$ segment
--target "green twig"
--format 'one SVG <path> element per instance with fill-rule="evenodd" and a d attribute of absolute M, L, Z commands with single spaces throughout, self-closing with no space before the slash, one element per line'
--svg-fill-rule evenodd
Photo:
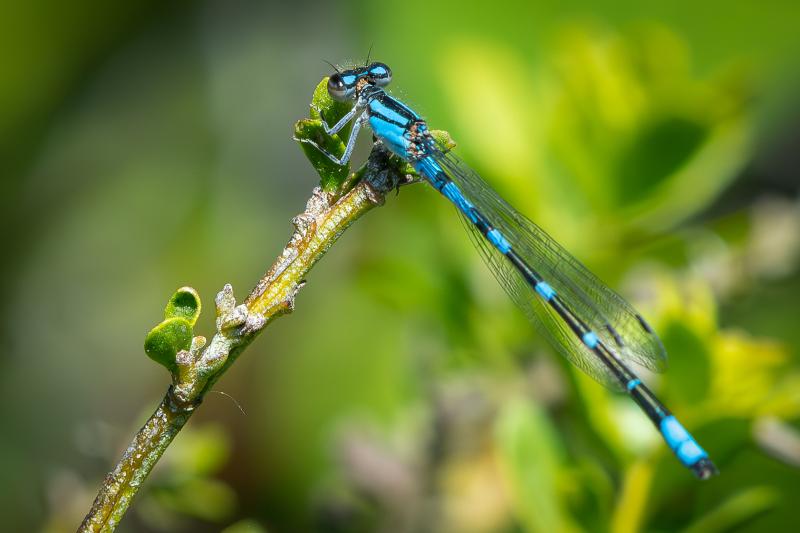
<path fill-rule="evenodd" d="M 321 177 L 320 187 L 315 188 L 304 212 L 293 219 L 294 233 L 278 258 L 242 304 L 237 305 L 230 285 L 226 285 L 216 296 L 216 332 L 206 347 L 206 338 L 193 335 L 193 328 L 200 311 L 200 299 L 195 290 L 185 286 L 174 294 L 166 307 L 164 320 L 148 334 L 145 345 L 147 355 L 167 368 L 172 376 L 172 383 L 158 408 L 136 435 L 113 471 L 106 476 L 92 507 L 79 528 L 80 532 L 113 531 L 153 467 L 210 389 L 249 344 L 272 320 L 293 311 L 296 293 L 304 286 L 306 275 L 349 225 L 373 208 L 382 204 L 386 193 L 403 184 L 412 181 L 413 168 L 391 155 L 379 144 L 375 145 L 366 164 L 351 174 L 349 168 L 331 164 L 309 141 L 331 152 L 341 154 L 345 145 L 339 137 L 325 135 L 321 119 L 335 122 L 348 111 L 347 106 L 331 100 L 326 92 L 327 79 L 323 79 L 315 92 L 311 107 L 311 118 L 298 121 L 294 136 Z M 453 145 L 445 132 L 433 132 L 445 150 Z"/>
<path fill-rule="evenodd" d="M 211 387 L 263 328 L 274 319 L 293 310 L 295 297 L 310 270 L 349 225 L 374 207 L 382 204 L 385 195 L 402 177 L 394 171 L 390 159 L 380 146 L 376 146 L 368 163 L 353 180 L 358 183 L 342 195 L 340 191 L 326 192 L 316 187 L 303 213 L 294 218 L 295 231 L 286 247 L 243 304 L 236 305 L 231 286 L 227 284 L 216 297 L 217 331 L 209 344 L 203 349 L 204 339 L 197 337 L 191 338 L 188 348 L 176 352 L 173 361 L 159 361 L 158 356 L 169 351 L 160 349 L 185 333 L 175 334 L 175 324 L 184 318 L 170 316 L 148 335 L 148 354 L 172 370 L 173 382 L 158 408 L 136 435 L 113 471 L 107 475 L 91 508 L 78 531 L 113 531 L 146 477 Z M 178 291 L 177 296 L 191 293 L 189 288 Z"/>

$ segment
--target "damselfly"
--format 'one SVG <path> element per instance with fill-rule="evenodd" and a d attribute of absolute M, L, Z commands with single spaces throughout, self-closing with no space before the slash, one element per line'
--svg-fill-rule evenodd
<path fill-rule="evenodd" d="M 463 217 L 476 245 L 493 273 L 512 299 L 555 347 L 574 364 L 608 387 L 625 390 L 652 421 L 679 460 L 702 480 L 711 477 L 717 470 L 704 450 L 630 368 L 629 363 L 634 362 L 655 371 L 664 370 L 666 353 L 660 340 L 644 319 L 619 295 L 603 283 L 535 224 L 516 211 L 473 171 L 451 153 L 445 153 L 434 141 L 424 120 L 417 113 L 383 90 L 391 81 L 391 70 L 383 63 L 372 63 L 365 66 L 336 72 L 330 76 L 326 90 L 334 100 L 353 103 L 353 108 L 332 127 L 323 122 L 327 134 L 335 134 L 349 123 L 354 123 L 343 155 L 338 158 L 307 139 L 302 141 L 313 145 L 336 164 L 343 165 L 350 159 L 360 127 L 369 124 L 378 142 L 412 165 L 419 175 L 455 205 Z"/>

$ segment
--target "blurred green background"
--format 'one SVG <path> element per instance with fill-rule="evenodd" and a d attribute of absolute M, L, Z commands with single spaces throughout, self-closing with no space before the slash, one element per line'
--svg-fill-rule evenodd
<path fill-rule="evenodd" d="M 787 531 L 796 529 L 800 489 L 800 96 L 800 10 L 795 2 L 543 2 L 441 3 L 204 1 L 172 2 L 2 2 L 0 25 L 0 160 L 2 164 L 2 356 L 0 363 L 0 513 L 5 531 L 73 531 L 90 505 L 100 481 L 166 389 L 169 376 L 143 354 L 142 342 L 175 287 L 193 285 L 207 303 L 197 331 L 213 332 L 212 297 L 228 281 L 243 298 L 280 251 L 317 178 L 291 137 L 293 122 L 307 115 L 311 92 L 333 63 L 362 62 L 367 51 L 394 69 L 393 92 L 459 142 L 458 152 L 505 196 L 641 309 L 661 335 L 671 355 L 668 373 L 645 378 L 712 455 L 723 475 L 699 483 L 672 457 L 648 422 L 625 398 L 606 391 L 552 354 L 499 288 L 469 243 L 452 208 L 425 186 L 408 187 L 350 229 L 312 273 L 293 314 L 272 324 L 223 379 L 157 467 L 118 531 L 442 531 L 446 532 L 657 531 Z"/>

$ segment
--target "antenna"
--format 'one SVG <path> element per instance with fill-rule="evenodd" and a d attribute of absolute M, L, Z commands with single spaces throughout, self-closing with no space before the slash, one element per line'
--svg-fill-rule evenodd
<path fill-rule="evenodd" d="M 327 64 L 333 68 L 337 73 L 341 73 L 339 69 L 333 64 L 330 62 L 326 60 L 323 60 L 323 62 Z"/>
<path fill-rule="evenodd" d="M 370 56 L 371 56 L 371 52 L 373 48 L 374 43 L 372 43 L 369 48 L 368 53 L 366 59 L 365 66 L 369 66 Z"/>

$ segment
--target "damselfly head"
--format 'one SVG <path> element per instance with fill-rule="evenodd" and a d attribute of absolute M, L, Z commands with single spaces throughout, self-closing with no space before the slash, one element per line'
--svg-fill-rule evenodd
<path fill-rule="evenodd" d="M 357 92 L 366 84 L 374 85 L 382 88 L 391 82 L 392 74 L 390 69 L 386 64 L 375 62 L 367 66 L 350 69 L 342 71 L 338 71 L 330 76 L 327 89 L 331 98 L 337 101 L 346 101 L 355 97 Z"/>

